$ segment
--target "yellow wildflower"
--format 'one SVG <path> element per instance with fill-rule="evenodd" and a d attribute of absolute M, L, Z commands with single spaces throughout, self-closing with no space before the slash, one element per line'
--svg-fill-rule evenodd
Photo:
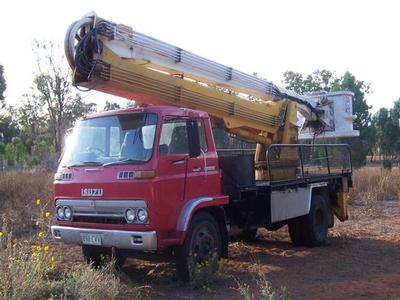
<path fill-rule="evenodd" d="M 50 217 L 50 212 L 45 212 L 45 216 L 46 218 Z"/>
<path fill-rule="evenodd" d="M 41 246 L 37 245 L 33 245 L 31 246 L 32 250 L 33 251 L 41 251 Z"/>
<path fill-rule="evenodd" d="M 38 235 L 38 237 L 44 237 L 44 232 L 39 232 Z"/>
<path fill-rule="evenodd" d="M 39 221 L 37 221 L 35 222 L 36 226 L 39 226 L 40 222 L 39 224 Z"/>
<path fill-rule="evenodd" d="M 0 231 L 0 238 L 2 238 L 4 234 L 2 234 L 4 233 Z"/>
<path fill-rule="evenodd" d="M 43 250 L 47 252 L 49 250 L 49 246 L 45 246 L 44 245 Z"/>
<path fill-rule="evenodd" d="M 40 198 L 37 198 L 36 200 L 36 204 L 39 205 L 40 205 L 40 201 L 41 203 Z"/>
<path fill-rule="evenodd" d="M 51 256 L 50 269 L 53 270 L 55 269 L 55 261 L 53 256 Z"/>

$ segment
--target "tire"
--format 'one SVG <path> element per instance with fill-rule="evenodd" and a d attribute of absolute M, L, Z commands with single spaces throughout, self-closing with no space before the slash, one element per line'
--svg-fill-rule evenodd
<path fill-rule="evenodd" d="M 299 217 L 289 221 L 288 226 L 288 230 L 291 241 L 294 247 L 295 246 L 303 246 L 305 245 L 305 241 L 303 235 L 303 231 L 302 222 L 304 218 L 305 217 Z"/>
<path fill-rule="evenodd" d="M 325 244 L 327 238 L 329 218 L 329 211 L 327 203 L 323 197 L 319 195 L 312 196 L 312 200 L 309 214 L 303 217 L 302 222 L 303 236 L 305 245 L 309 247 L 313 247 L 320 246 Z"/>
<path fill-rule="evenodd" d="M 109 248 L 94 246 L 82 245 L 82 252 L 86 263 L 96 268 L 104 266 L 108 263 L 110 263 L 113 258 L 114 260 L 114 267 L 120 270 L 122 267 L 127 257 L 121 253 L 118 249 L 113 248 Z"/>
<path fill-rule="evenodd" d="M 220 229 L 214 217 L 210 214 L 206 212 L 199 212 L 193 217 L 186 235 L 183 245 L 176 249 L 176 268 L 178 277 L 185 282 L 193 281 L 193 267 L 195 268 L 201 264 L 214 259 L 217 261 L 216 266 L 208 271 L 215 273 L 218 268 L 218 261 L 221 256 L 222 250 L 222 243 L 223 243 Z"/>

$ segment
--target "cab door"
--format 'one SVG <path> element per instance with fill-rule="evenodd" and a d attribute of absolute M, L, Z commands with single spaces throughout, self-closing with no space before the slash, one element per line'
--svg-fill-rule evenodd
<path fill-rule="evenodd" d="M 206 180 L 206 175 L 204 165 L 204 156 L 199 150 L 199 154 L 195 157 L 190 157 L 189 144 L 189 128 L 195 124 L 195 130 L 197 127 L 196 120 L 180 117 L 166 117 L 163 121 L 161 128 L 158 151 L 158 176 L 159 180 L 158 187 L 158 197 L 163 208 L 164 217 L 171 223 L 176 222 L 178 214 L 186 201 L 195 198 L 207 195 Z"/>
<path fill-rule="evenodd" d="M 208 152 L 206 141 L 204 127 L 204 120 L 195 118 L 188 121 L 188 139 L 189 147 L 188 170 L 186 178 L 186 183 L 187 187 L 185 195 L 185 199 L 188 200 L 200 197 L 210 196 L 207 182 L 208 180 L 206 167 L 207 167 Z"/>

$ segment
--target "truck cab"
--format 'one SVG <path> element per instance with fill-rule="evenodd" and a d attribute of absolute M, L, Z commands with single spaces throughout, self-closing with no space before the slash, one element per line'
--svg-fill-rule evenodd
<path fill-rule="evenodd" d="M 208 113 L 180 108 L 148 105 L 148 106 L 94 114 L 79 121 L 66 141 L 66 147 L 55 178 L 54 189 L 57 225 L 52 227 L 52 233 L 55 239 L 68 243 L 82 245 L 85 253 L 95 247 L 138 250 L 158 252 L 166 248 L 183 244 L 190 219 L 197 209 L 208 207 L 219 207 L 228 204 L 228 196 L 221 194 L 221 176 Z M 90 254 L 86 253 L 88 260 L 95 260 Z"/>

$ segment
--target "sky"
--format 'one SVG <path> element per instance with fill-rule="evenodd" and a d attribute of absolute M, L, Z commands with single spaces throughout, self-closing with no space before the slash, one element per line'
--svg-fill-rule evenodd
<path fill-rule="evenodd" d="M 35 56 L 32 52 L 32 40 L 49 40 L 62 43 L 68 26 L 88 12 L 94 11 L 103 18 L 130 26 L 135 30 L 159 39 L 200 55 L 248 73 L 256 72 L 260 76 L 282 86 L 283 73 L 287 70 L 308 74 L 317 69 L 332 69 L 339 77 L 346 71 L 353 73 L 357 79 L 370 83 L 372 93 L 366 97 L 374 112 L 381 107 L 391 107 L 394 101 L 400 98 L 400 24 L 398 16 L 400 9 L 400 1 L 312 0 L 258 0 L 237 1 L 233 0 L 193 1 L 187 0 L 105 1 L 99 0 L 37 1 L 5 0 L 1 3 L 0 18 L 1 33 L 0 48 L 0 64 L 4 65 L 7 88 L 5 95 L 9 104 L 17 105 L 32 84 L 33 74 L 37 72 Z M 85 100 L 98 103 L 100 108 L 108 100 L 115 101 L 115 97 L 92 91 L 85 96 Z"/>

